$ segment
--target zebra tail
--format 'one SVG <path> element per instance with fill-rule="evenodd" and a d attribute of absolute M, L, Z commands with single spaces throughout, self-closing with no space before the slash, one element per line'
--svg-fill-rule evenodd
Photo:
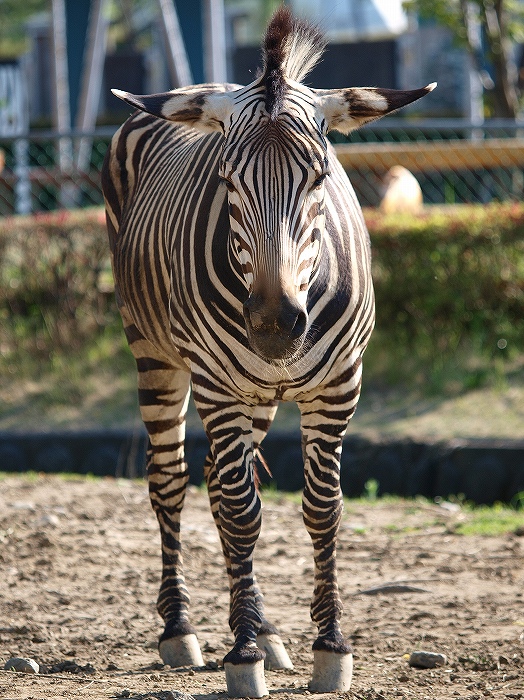
<path fill-rule="evenodd" d="M 261 481 L 258 469 L 260 464 L 272 479 L 272 474 L 266 461 L 264 458 L 260 447 L 256 447 L 254 452 L 255 456 L 254 465 L 254 476 L 255 486 L 258 492 L 260 488 Z"/>

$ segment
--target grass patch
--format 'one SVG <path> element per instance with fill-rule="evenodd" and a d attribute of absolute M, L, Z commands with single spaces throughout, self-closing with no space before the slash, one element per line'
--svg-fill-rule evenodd
<path fill-rule="evenodd" d="M 498 536 L 514 532 L 524 527 L 524 511 L 520 510 L 516 510 L 501 504 L 496 504 L 492 506 L 485 506 L 469 507 L 468 505 L 461 515 L 461 520 L 456 523 L 453 529 L 458 534 L 469 536 L 473 535 L 480 536 Z"/>
<path fill-rule="evenodd" d="M 120 328 L 108 328 L 81 347 L 68 352 L 57 348 L 48 353 L 26 352 L 17 353 L 7 352 L 0 354 L 0 427 L 5 430 L 76 429 L 94 427 L 109 427 L 132 425 L 138 414 L 135 362 L 128 348 Z"/>
<path fill-rule="evenodd" d="M 273 502 L 274 503 L 291 502 L 299 506 L 302 504 L 302 491 L 290 492 L 285 492 L 278 490 L 274 484 L 270 482 L 270 484 L 261 486 L 261 496 L 263 501 Z"/>
<path fill-rule="evenodd" d="M 524 494 L 515 499 L 511 506 L 498 503 L 491 506 L 478 506 L 468 503 L 457 504 L 457 510 L 451 512 L 443 507 L 439 513 L 438 503 L 420 497 L 409 499 L 393 496 L 387 496 L 371 499 L 365 494 L 360 499 L 345 499 L 345 520 L 351 520 L 360 512 L 371 509 L 374 514 L 372 522 L 365 527 L 366 532 L 369 528 L 377 528 L 386 534 L 395 535 L 426 530 L 433 528 L 439 528 L 451 534 L 467 536 L 495 537 L 524 531 Z M 428 512 L 433 511 L 433 517 L 428 517 Z"/>

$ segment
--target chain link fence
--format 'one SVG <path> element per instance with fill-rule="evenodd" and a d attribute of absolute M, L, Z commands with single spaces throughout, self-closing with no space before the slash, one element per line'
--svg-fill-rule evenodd
<path fill-rule="evenodd" d="M 479 126 L 464 120 L 432 119 L 417 121 L 390 118 L 352 133 L 349 138 L 335 134 L 333 138 L 337 148 L 338 155 L 348 174 L 363 206 L 375 206 L 379 204 L 383 191 L 383 178 L 392 166 L 401 165 L 414 174 L 421 186 L 424 202 L 430 204 L 485 203 L 495 201 L 522 201 L 524 184 L 524 124 L 520 125 L 511 120 L 490 120 Z"/>
<path fill-rule="evenodd" d="M 421 186 L 425 204 L 487 203 L 493 201 L 522 200 L 524 187 L 524 126 L 509 120 L 490 120 L 479 126 L 463 120 L 438 119 L 417 121 L 390 118 L 355 132 L 348 138 L 334 133 L 333 138 L 339 157 L 348 173 L 362 205 L 377 206 L 382 198 L 384 176 L 393 165 L 402 165 L 413 173 Z M 6 162 L 0 173 L 0 215 L 24 214 L 61 208 L 85 207 L 101 204 L 100 171 L 107 146 L 116 127 L 105 127 L 89 133 L 73 132 L 60 135 L 50 131 L 30 134 L 15 138 L 0 138 L 0 149 Z"/>
<path fill-rule="evenodd" d="M 0 149 L 3 153 L 4 166 L 0 173 L 0 215 L 27 214 L 64 208 L 77 208 L 102 204 L 100 173 L 105 153 L 116 127 L 108 127 L 87 133 L 74 131 L 60 135 L 51 131 L 34 132 L 14 138 L 0 138 Z"/>

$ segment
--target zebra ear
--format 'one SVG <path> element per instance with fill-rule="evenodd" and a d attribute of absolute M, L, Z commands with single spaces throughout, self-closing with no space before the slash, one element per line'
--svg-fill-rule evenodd
<path fill-rule="evenodd" d="M 423 88 L 409 91 L 377 88 L 353 88 L 334 90 L 314 90 L 319 99 L 319 104 L 326 126 L 326 131 L 336 130 L 346 134 L 368 122 L 375 120 L 411 103 L 426 95 L 436 87 L 436 83 L 432 83 Z"/>
<path fill-rule="evenodd" d="M 212 84 L 195 86 L 177 89 L 169 92 L 147 95 L 134 95 L 124 91 L 113 89 L 112 93 L 135 108 L 163 119 L 187 125 L 204 132 L 224 131 L 224 125 L 233 108 L 233 101 L 228 93 L 241 87 L 237 85 L 227 84 Z"/>

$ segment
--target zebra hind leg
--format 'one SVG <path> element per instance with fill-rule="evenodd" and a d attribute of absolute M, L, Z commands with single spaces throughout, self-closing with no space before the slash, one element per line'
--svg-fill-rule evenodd
<path fill-rule="evenodd" d="M 294 668 L 277 628 L 264 616 L 263 597 L 257 586 L 260 599 L 260 603 L 262 615 L 262 622 L 257 637 L 257 646 L 266 653 L 265 666 L 266 670 L 288 670 Z M 274 401 L 266 404 L 260 404 L 255 408 L 253 420 L 253 439 L 255 454 L 266 435 L 274 419 L 278 406 L 278 402 Z M 263 459 L 259 453 L 259 460 Z"/>
<path fill-rule="evenodd" d="M 261 622 L 256 641 L 258 648 L 265 652 L 264 667 L 268 670 L 279 670 L 292 669 L 293 665 L 278 632 L 277 628 L 265 617 L 264 611 L 263 596 L 255 580 L 255 594 L 261 617 Z M 220 496 L 220 485 L 211 453 L 209 452 L 206 459 L 204 470 L 208 491 L 211 509 L 219 535 L 225 560 L 228 577 L 231 584 L 231 565 L 228 550 L 222 533 L 219 514 Z M 255 453 L 266 434 L 274 418 L 278 405 L 276 401 L 269 404 L 260 405 L 256 407 L 253 420 L 253 441 Z"/>
<path fill-rule="evenodd" d="M 213 462 L 208 461 L 207 475 L 211 488 L 211 499 L 218 521 L 220 534 L 228 568 L 230 595 L 230 607 L 229 624 L 234 636 L 234 645 L 224 658 L 224 667 L 229 697 L 261 698 L 268 694 L 264 676 L 264 661 L 266 653 L 257 646 L 257 636 L 263 620 L 260 592 L 256 584 L 253 567 L 253 553 L 261 528 L 261 505 L 260 496 L 255 486 L 253 430 L 255 406 L 240 403 L 237 397 L 224 394 L 223 387 L 212 383 L 210 376 L 201 377 L 193 373 L 192 381 L 195 403 L 204 423 L 212 448 Z M 211 403 L 210 396 L 217 399 Z M 201 394 L 201 386 L 206 388 Z"/>

